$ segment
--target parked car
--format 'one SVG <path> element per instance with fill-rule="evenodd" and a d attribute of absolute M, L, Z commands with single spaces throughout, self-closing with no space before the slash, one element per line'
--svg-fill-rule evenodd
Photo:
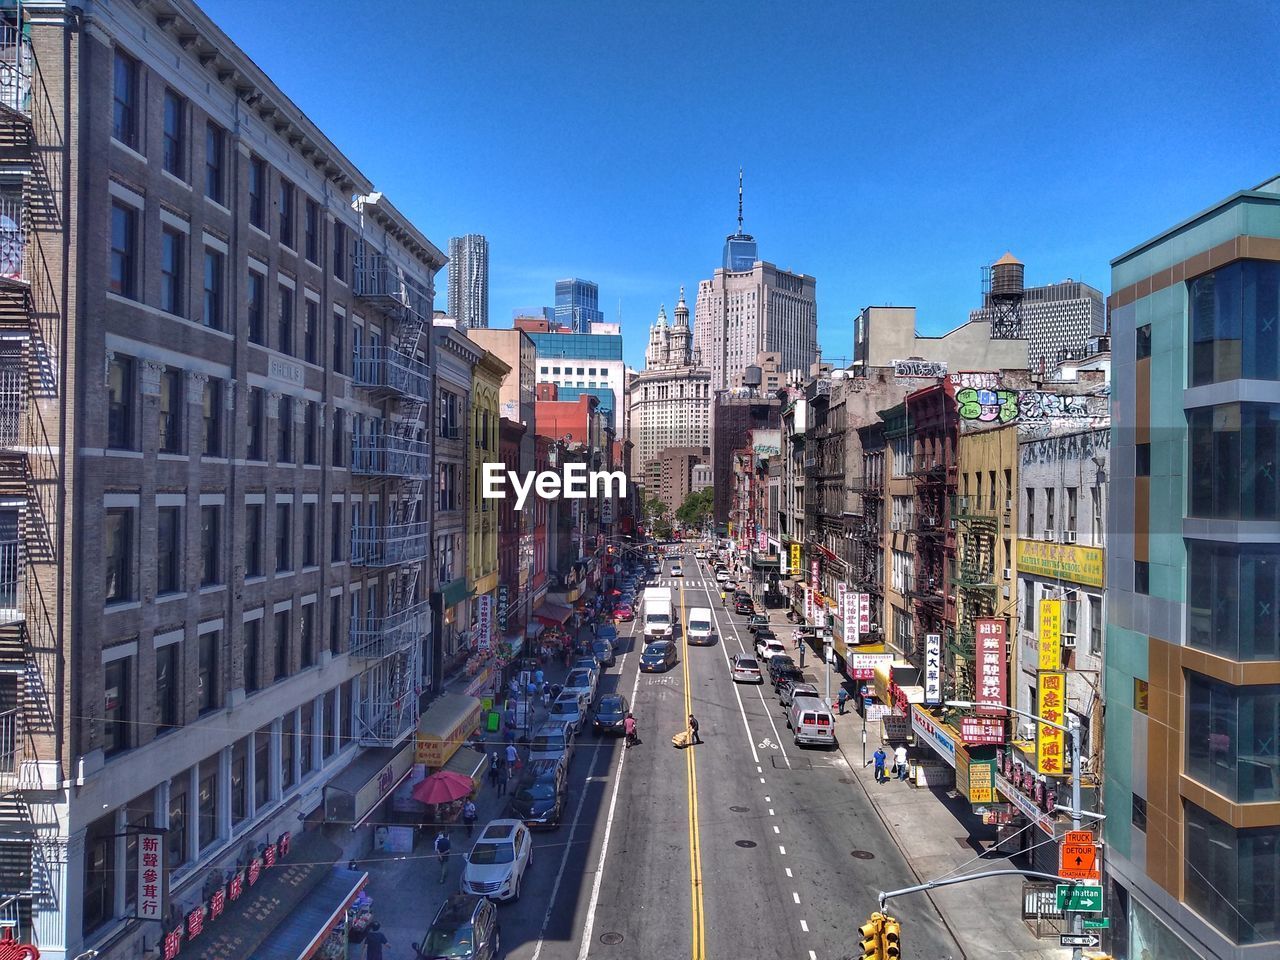
<path fill-rule="evenodd" d="M 624 731 L 623 725 L 629 706 L 625 697 L 618 694 L 612 694 L 602 697 L 593 712 L 592 725 L 594 731 L 598 734 L 605 734 L 622 735 Z"/>
<path fill-rule="evenodd" d="M 756 631 L 754 636 L 755 642 L 759 642 L 763 640 L 768 641 L 768 640 L 777 641 L 777 637 L 773 630 L 769 627 L 762 627 Z"/>
<path fill-rule="evenodd" d="M 721 568 L 716 571 L 716 579 L 718 583 L 727 585 L 731 578 L 727 570 Z"/>
<path fill-rule="evenodd" d="M 613 612 L 614 619 L 619 622 L 629 622 L 634 620 L 634 611 L 631 605 L 623 603 L 615 606 Z"/>
<path fill-rule="evenodd" d="M 542 760 L 528 764 L 522 773 L 512 793 L 511 808 L 513 816 L 519 819 L 528 827 L 558 827 L 567 801 L 567 775 L 564 765 L 554 761 Z"/>
<path fill-rule="evenodd" d="M 585 720 L 586 706 L 582 697 L 573 691 L 563 691 L 549 706 L 548 719 L 553 722 L 563 723 L 575 735 L 581 732 Z"/>
<path fill-rule="evenodd" d="M 758 635 L 755 642 L 755 651 L 757 659 L 767 664 L 770 658 L 779 655 L 785 655 L 786 651 L 782 643 L 775 638 L 760 638 Z"/>
<path fill-rule="evenodd" d="M 519 900 L 524 874 L 533 861 L 533 844 L 528 829 L 521 821 L 512 819 L 499 819 L 488 822 L 465 858 L 461 883 L 462 893 L 485 896 L 495 900 Z"/>
<path fill-rule="evenodd" d="M 757 683 L 763 683 L 763 677 L 758 663 L 755 659 L 739 654 L 731 657 L 731 676 L 734 682 Z"/>
<path fill-rule="evenodd" d="M 572 692 L 584 695 L 588 704 L 594 699 L 597 687 L 598 677 L 598 670 L 591 668 L 573 668 L 569 673 L 564 683 L 564 693 Z"/>
<path fill-rule="evenodd" d="M 573 738 L 571 732 L 561 723 L 545 721 L 533 732 L 528 751 L 528 759 L 530 763 L 540 760 L 549 760 L 562 763 L 566 768 L 571 764 L 573 752 Z"/>
<path fill-rule="evenodd" d="M 592 643 L 593 654 L 597 663 L 602 670 L 615 665 L 616 659 L 612 644 L 607 639 L 598 639 Z"/>
<path fill-rule="evenodd" d="M 815 698 L 819 698 L 818 690 L 813 684 L 801 681 L 787 680 L 777 686 L 780 704 L 784 707 L 789 706 L 795 698 L 810 695 Z"/>
<path fill-rule="evenodd" d="M 782 666 L 768 671 L 775 694 L 780 693 L 781 687 L 784 683 L 796 684 L 805 682 L 803 674 L 799 668 L 792 666 Z"/>
<path fill-rule="evenodd" d="M 754 613 L 754 604 L 751 599 L 737 598 L 734 603 L 734 612 L 741 615 L 749 615 Z"/>
<path fill-rule="evenodd" d="M 640 672 L 664 672 L 675 666 L 677 659 L 675 644 L 670 641 L 657 641 L 646 645 L 640 659 Z"/>
<path fill-rule="evenodd" d="M 583 655 L 576 657 L 570 668 L 571 671 L 582 669 L 589 670 L 597 674 L 597 683 L 600 670 L 599 665 L 593 653 L 590 655 Z M 589 650 L 592 642 L 585 645 Z"/>
<path fill-rule="evenodd" d="M 753 614 L 748 617 L 746 625 L 748 630 L 755 635 L 757 630 L 763 628 L 767 629 L 769 621 L 767 616 L 760 614 Z"/>
<path fill-rule="evenodd" d="M 812 744 L 835 745 L 834 726 L 834 718 L 826 707 L 818 701 L 803 697 L 793 702 L 788 714 L 787 725 L 793 732 L 793 740 L 796 745 Z"/>
<path fill-rule="evenodd" d="M 609 624 L 601 624 L 595 628 L 595 635 L 597 639 L 607 641 L 616 653 L 618 645 L 618 632 L 616 626 Z"/>
<path fill-rule="evenodd" d="M 700 560 L 704 560 L 707 556 L 704 550 L 700 549 L 695 551 L 695 559 Z"/>
<path fill-rule="evenodd" d="M 500 935 L 496 906 L 488 897 L 458 893 L 449 896 L 437 912 L 423 940 L 411 945 L 416 957 L 431 960 L 446 958 L 450 960 L 497 960 L 501 952 Z"/>

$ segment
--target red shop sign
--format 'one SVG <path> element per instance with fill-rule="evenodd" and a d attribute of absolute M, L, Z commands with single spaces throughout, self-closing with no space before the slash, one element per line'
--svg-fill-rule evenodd
<path fill-rule="evenodd" d="M 5 927 L 0 935 L 0 960 L 38 960 L 40 955 L 38 950 L 35 946 L 19 942 L 15 939 L 13 927 Z"/>

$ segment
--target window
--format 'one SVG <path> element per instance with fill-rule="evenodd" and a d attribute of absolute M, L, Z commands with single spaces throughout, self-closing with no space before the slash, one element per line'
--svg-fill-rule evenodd
<path fill-rule="evenodd" d="M 203 261 L 203 287 L 202 324 L 217 331 L 224 329 L 224 314 L 223 310 L 224 296 L 224 258 L 223 253 L 206 248 Z"/>
<path fill-rule="evenodd" d="M 1136 359 L 1140 360 L 1151 356 L 1151 340 L 1152 328 L 1150 323 L 1136 327 Z"/>
<path fill-rule="evenodd" d="M 288 503 L 277 503 L 276 508 L 276 573 L 292 570 L 291 550 L 292 540 L 291 520 L 292 516 L 292 505 Z"/>
<path fill-rule="evenodd" d="M 344 428 L 344 411 L 340 409 L 335 409 L 333 415 L 333 426 L 331 440 L 331 459 L 333 467 L 343 467 L 345 463 L 345 457 L 344 453 L 346 446 Z"/>
<path fill-rule="evenodd" d="M 314 666 L 316 659 L 314 627 L 314 614 L 315 604 L 304 604 L 299 611 L 300 663 L 301 670 Z"/>
<path fill-rule="evenodd" d="M 200 763 L 198 773 L 197 812 L 198 847 L 202 851 L 213 845 L 218 838 L 218 822 L 217 812 L 219 757 L 215 754 Z"/>
<path fill-rule="evenodd" d="M 261 617 L 243 622 L 244 650 L 244 662 L 245 685 L 247 692 L 252 693 L 262 688 L 262 680 Z"/>
<path fill-rule="evenodd" d="M 278 401 L 277 436 L 277 462 L 282 463 L 294 463 L 293 441 L 294 423 L 294 398 L 283 394 Z"/>
<path fill-rule="evenodd" d="M 1189 801 L 1184 801 L 1185 835 L 1183 850 L 1184 897 L 1188 907 L 1234 942 L 1243 944 L 1275 941 L 1280 934 L 1275 896 L 1269 895 L 1280 881 L 1280 859 L 1276 852 L 1280 845 L 1280 828 L 1272 826 L 1236 829 Z"/>
<path fill-rule="evenodd" d="M 289 671 L 289 640 L 290 614 L 287 610 L 275 613 L 274 680 L 278 681 L 286 677 Z"/>
<path fill-rule="evenodd" d="M 284 354 L 292 356 L 294 351 L 294 322 L 295 318 L 294 301 L 294 290 L 282 285 L 278 289 L 279 296 L 278 305 L 278 330 L 277 349 Z"/>
<path fill-rule="evenodd" d="M 1029 538 L 1034 538 L 1035 534 L 1035 489 L 1031 487 L 1027 487 L 1025 493 L 1025 503 L 1026 507 L 1024 533 Z"/>
<path fill-rule="evenodd" d="M 161 453 L 180 453 L 182 448 L 182 428 L 185 410 L 184 378 L 182 370 L 169 367 L 162 372 L 160 380 L 158 448 Z"/>
<path fill-rule="evenodd" d="M 1151 475 L 1151 443 L 1136 443 L 1136 455 L 1135 472 L 1136 476 L 1143 477 Z"/>
<path fill-rule="evenodd" d="M 189 774 L 185 771 L 170 781 L 170 794 L 168 816 L 168 829 L 165 835 L 167 856 L 165 866 L 172 869 L 187 863 L 190 859 L 188 848 L 188 802 Z"/>
<path fill-rule="evenodd" d="M 166 312 L 179 316 L 185 316 L 183 301 L 183 263 L 185 235 L 175 229 L 165 228 L 162 232 L 160 301 L 160 308 Z"/>
<path fill-rule="evenodd" d="M 1102 601 L 1100 597 L 1090 596 L 1088 600 L 1089 609 L 1090 631 L 1089 652 L 1093 655 L 1100 655 L 1102 651 L 1103 626 L 1102 611 Z"/>
<path fill-rule="evenodd" d="M 318 565 L 317 548 L 317 507 L 315 503 L 304 503 L 303 508 L 303 567 L 312 567 Z"/>
<path fill-rule="evenodd" d="M 248 312 L 248 338 L 250 342 L 265 346 L 265 278 L 251 269 L 248 273 L 247 290 Z"/>
<path fill-rule="evenodd" d="M 330 596 L 329 625 L 329 645 L 330 653 L 336 657 L 341 653 L 341 612 L 342 608 L 341 595 Z"/>
<path fill-rule="evenodd" d="M 1147 802 L 1144 798 L 1136 794 L 1132 794 L 1132 808 L 1131 821 L 1133 826 L 1143 833 L 1147 832 Z"/>
<path fill-rule="evenodd" d="M 283 718 L 280 742 L 280 782 L 282 791 L 286 791 L 295 784 L 294 763 L 296 752 L 296 717 L 295 713 L 289 713 Z"/>
<path fill-rule="evenodd" d="M 183 574 L 180 513 L 180 507 L 159 507 L 157 515 L 157 593 L 162 595 L 180 592 L 183 587 Z"/>
<path fill-rule="evenodd" d="M 87 935 L 114 917 L 114 883 L 116 875 L 114 825 L 114 814 L 108 814 L 90 825 L 84 839 L 84 882 L 82 914 L 83 932 Z M 27 858 L 31 857 L 30 849 L 14 845 L 13 854 L 21 853 Z"/>
<path fill-rule="evenodd" d="M 340 689 L 339 707 L 341 712 L 339 721 L 340 735 L 340 743 L 343 747 L 352 740 L 352 696 L 354 681 L 342 685 Z"/>
<path fill-rule="evenodd" d="M 255 156 L 250 158 L 248 174 L 248 207 L 249 221 L 251 225 L 261 230 L 266 231 L 266 204 L 265 200 L 268 178 L 267 166 L 264 160 Z"/>
<path fill-rule="evenodd" d="M 271 733 L 268 727 L 257 731 L 254 735 L 255 746 L 254 751 L 254 797 L 256 810 L 260 812 L 266 808 L 270 798 L 270 766 L 269 762 Z"/>
<path fill-rule="evenodd" d="M 1136 678 L 1134 680 L 1133 695 L 1134 707 L 1135 711 L 1145 715 L 1149 714 L 1149 685 L 1148 681 Z"/>
<path fill-rule="evenodd" d="M 1021 596 L 1023 608 L 1023 630 L 1034 631 L 1036 627 L 1035 581 L 1023 578 L 1021 584 Z"/>
<path fill-rule="evenodd" d="M 318 203 L 307 198 L 304 209 L 304 255 L 309 262 L 319 265 L 319 232 L 320 220 Z"/>
<path fill-rule="evenodd" d="M 331 562 L 340 562 L 343 558 L 343 505 L 341 501 L 331 502 Z"/>
<path fill-rule="evenodd" d="M 206 128 L 205 193 L 209 199 L 221 205 L 225 205 L 225 132 L 213 122 L 207 122 Z"/>
<path fill-rule="evenodd" d="M 156 649 L 156 708 L 157 736 L 182 724 L 179 687 L 181 642 L 173 642 Z"/>
<path fill-rule="evenodd" d="M 338 748 L 337 688 L 326 692 L 322 699 L 322 716 L 324 727 L 323 755 L 327 759 L 332 756 Z"/>
<path fill-rule="evenodd" d="M 1067 516 L 1065 530 L 1071 533 L 1077 533 L 1078 488 L 1073 487 L 1066 487 L 1064 491 L 1066 499 Z"/>
<path fill-rule="evenodd" d="M 104 677 L 103 749 L 106 756 L 117 754 L 129 748 L 131 744 L 131 692 L 130 687 L 131 657 L 122 657 L 104 665 Z"/>
<path fill-rule="evenodd" d="M 304 442 L 303 463 L 309 465 L 318 465 L 319 428 L 318 417 L 318 404 L 309 401 L 305 403 L 304 410 L 303 438 Z"/>
<path fill-rule="evenodd" d="M 343 373 L 345 358 L 345 341 L 344 320 L 342 316 L 335 314 L 333 322 L 332 364 L 334 373 Z"/>
<path fill-rule="evenodd" d="M 1190 441 L 1189 462 L 1195 465 L 1190 481 L 1190 516 L 1236 520 L 1280 520 L 1280 471 L 1274 468 L 1280 457 L 1280 405 L 1247 402 L 1226 404 L 1196 409 L 1188 414 Z"/>
<path fill-rule="evenodd" d="M 347 229 L 345 224 L 335 221 L 333 233 L 333 274 L 335 278 L 343 281 L 347 280 Z"/>
<path fill-rule="evenodd" d="M 1092 543 L 1100 546 L 1104 545 L 1105 535 L 1105 530 L 1103 522 L 1102 495 L 1101 489 L 1097 486 L 1090 488 L 1092 523 Z"/>
<path fill-rule="evenodd" d="M 113 119 L 112 136 L 120 142 L 136 150 L 139 145 L 140 119 L 139 100 L 139 62 L 118 49 L 114 53 Z"/>
<path fill-rule="evenodd" d="M 278 223 L 279 227 L 278 238 L 280 243 L 289 248 L 295 248 L 295 208 L 294 204 L 295 196 L 295 186 L 290 182 L 281 177 L 278 187 Z"/>
<path fill-rule="evenodd" d="M 298 746 L 301 762 L 301 771 L 304 778 L 314 770 L 313 738 L 314 718 L 314 710 L 312 702 L 303 703 L 300 709 L 300 732 Z"/>
<path fill-rule="evenodd" d="M 206 505 L 201 507 L 201 586 L 205 587 L 222 583 L 220 542 L 221 538 L 221 507 L 216 505 Z"/>
<path fill-rule="evenodd" d="M 137 231 L 138 215 L 135 208 L 114 201 L 112 205 L 109 291 L 127 299 L 138 300 L 138 240 Z"/>
<path fill-rule="evenodd" d="M 231 774 L 231 819 L 233 827 L 243 821 L 248 816 L 248 737 L 235 742 L 232 749 Z"/>
<path fill-rule="evenodd" d="M 155 826 L 154 790 L 148 790 L 129 801 L 126 808 L 126 825 L 136 831 L 142 828 Z M 125 875 L 127 912 L 132 912 L 137 901 L 139 858 L 138 834 L 134 832 L 125 837 L 126 877 Z M 109 815 L 112 830 L 114 833 L 114 815 Z"/>
<path fill-rule="evenodd" d="M 306 362 L 314 364 L 319 363 L 318 349 L 319 323 L 318 318 L 319 304 L 315 301 L 307 299 L 304 307 L 303 358 Z"/>
<path fill-rule="evenodd" d="M 179 179 L 184 179 L 185 149 L 185 123 L 186 103 L 184 99 L 171 89 L 166 89 L 164 97 L 163 120 L 163 169 Z"/>
<path fill-rule="evenodd" d="M 224 402 L 223 383 L 220 379 L 209 377 L 203 385 L 202 402 L 203 441 L 202 454 L 208 457 L 221 457 L 223 453 L 223 412 Z"/>
<path fill-rule="evenodd" d="M 202 714 L 221 706 L 218 671 L 218 657 L 221 640 L 221 631 L 215 630 L 199 635 L 197 696 L 198 710 Z"/>
<path fill-rule="evenodd" d="M 264 427 L 264 407 L 265 401 L 264 392 L 261 388 L 251 387 L 249 391 L 249 401 L 247 407 L 247 448 L 246 459 L 260 461 L 265 459 L 263 431 Z"/>
<path fill-rule="evenodd" d="M 1045 492 L 1046 528 L 1051 534 L 1056 532 L 1057 528 L 1056 524 L 1055 507 L 1055 495 L 1056 491 L 1052 488 L 1046 488 Z"/>
<path fill-rule="evenodd" d="M 1146 595 L 1150 593 L 1150 569 L 1149 562 L 1145 561 L 1135 561 L 1134 584 L 1134 589 L 1136 593 Z"/>
<path fill-rule="evenodd" d="M 1239 379 L 1280 380 L 1280 329 L 1275 322 L 1280 306 L 1280 264 L 1251 260 L 1241 260 L 1190 281 L 1188 285 L 1190 349 L 1190 381 L 1193 386 Z"/>
<path fill-rule="evenodd" d="M 1268 543 L 1246 545 L 1187 540 L 1187 641 L 1190 646 L 1233 660 L 1248 661 L 1280 659 L 1280 545 Z"/>
<path fill-rule="evenodd" d="M 134 560 L 132 543 L 135 511 L 131 508 L 110 508 L 106 510 L 104 543 L 105 589 L 105 602 L 109 605 L 134 600 L 133 582 Z"/>
<path fill-rule="evenodd" d="M 263 575 L 262 558 L 263 516 L 263 505 L 256 503 L 245 505 L 245 554 L 244 558 L 246 579 Z"/>

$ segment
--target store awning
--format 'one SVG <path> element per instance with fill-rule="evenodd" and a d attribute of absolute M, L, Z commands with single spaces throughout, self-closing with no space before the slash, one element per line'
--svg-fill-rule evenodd
<path fill-rule="evenodd" d="M 482 707 L 479 698 L 446 692 L 432 702 L 422 716 L 417 729 L 415 762 L 424 764 L 435 770 L 443 767 L 461 745 L 467 741 L 480 723 Z"/>
<path fill-rule="evenodd" d="M 490 761 L 486 752 L 470 749 L 464 749 L 456 752 L 441 769 L 472 778 L 479 786 L 484 770 Z"/>
<path fill-rule="evenodd" d="M 563 625 L 573 613 L 572 607 L 546 602 L 540 605 L 534 612 L 534 617 L 548 625 Z"/>
<path fill-rule="evenodd" d="M 471 594 L 467 587 L 466 577 L 459 577 L 441 586 L 439 592 L 443 607 L 448 608 L 456 605 L 467 599 Z"/>
<path fill-rule="evenodd" d="M 414 760 L 414 741 L 407 741 L 399 747 L 377 748 L 367 749 L 358 755 L 345 770 L 324 787 L 324 822 L 342 824 L 354 831 L 370 816 L 384 798 L 388 797 L 410 774 Z"/>
<path fill-rule="evenodd" d="M 779 564 L 779 556 L 776 554 L 763 554 L 753 551 L 751 557 L 752 566 L 761 569 L 776 569 Z"/>
<path fill-rule="evenodd" d="M 248 960 L 310 960 L 318 955 L 330 932 L 345 915 L 348 909 L 366 883 L 368 873 L 332 867 L 329 873 L 272 933 L 257 951 L 249 955 Z"/>

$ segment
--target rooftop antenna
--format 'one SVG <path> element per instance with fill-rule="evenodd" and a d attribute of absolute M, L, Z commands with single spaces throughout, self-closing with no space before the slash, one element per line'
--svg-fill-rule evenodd
<path fill-rule="evenodd" d="M 739 177 L 738 204 L 738 234 L 740 237 L 743 233 L 743 168 L 740 166 Z"/>

